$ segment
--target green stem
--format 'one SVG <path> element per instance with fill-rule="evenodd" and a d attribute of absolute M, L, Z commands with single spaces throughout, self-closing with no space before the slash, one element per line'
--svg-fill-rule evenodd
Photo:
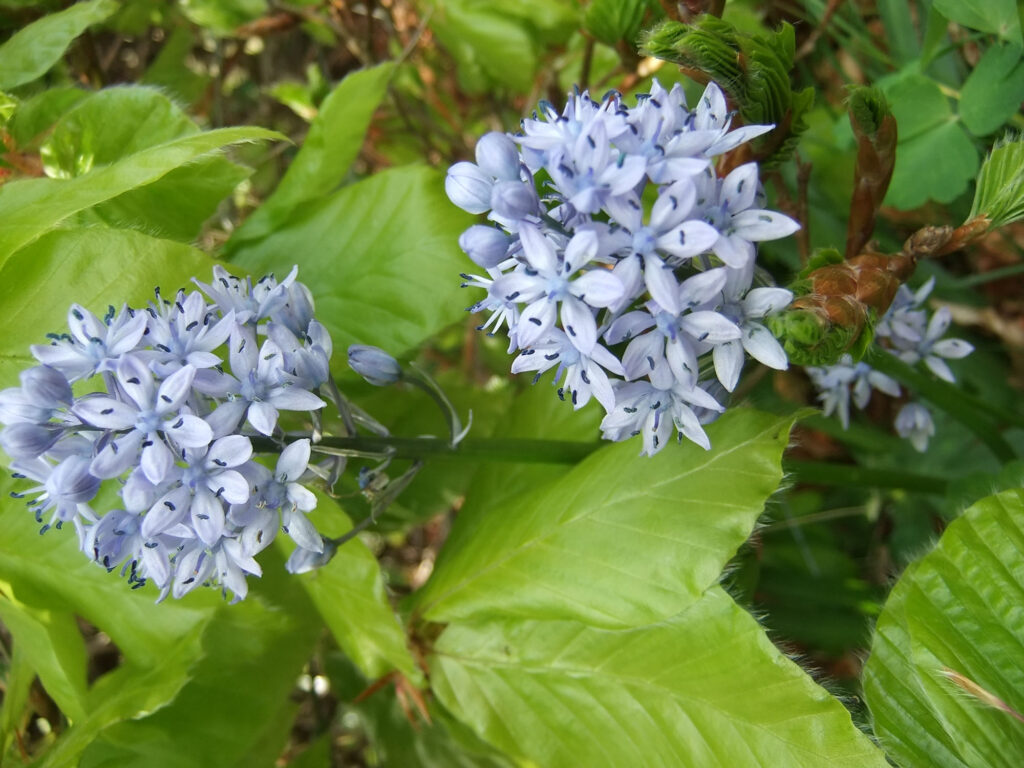
<path fill-rule="evenodd" d="M 430 437 L 389 437 L 367 435 L 355 437 L 324 437 L 314 448 L 320 447 L 332 452 L 360 455 L 388 456 L 395 459 L 468 460 L 515 463 L 576 464 L 603 446 L 601 442 L 561 441 L 499 438 L 466 439 L 453 448 L 445 439 Z M 801 483 L 842 487 L 871 487 L 935 493 L 944 493 L 946 480 L 898 471 L 880 470 L 847 465 L 785 459 L 782 465 L 787 474 Z M 252 444 L 258 453 L 277 453 L 281 445 L 270 438 L 252 437 Z"/>
<path fill-rule="evenodd" d="M 973 287 L 1009 277 L 1019 276 L 1024 273 L 1024 263 L 1019 263 L 977 274 L 966 276 L 955 281 L 956 288 L 964 288 Z"/>
<path fill-rule="evenodd" d="M 786 459 L 783 463 L 784 470 L 803 484 L 839 487 L 896 489 L 917 492 L 944 495 L 948 488 L 948 481 L 944 478 L 910 473 L 900 470 L 892 470 L 872 468 L 855 465 L 815 461 L 803 461 Z"/>
<path fill-rule="evenodd" d="M 918 371 L 892 354 L 877 348 L 865 359 L 869 366 L 897 380 L 918 393 L 967 427 L 1003 462 L 1015 459 L 1017 454 L 999 433 L 999 425 L 1024 426 L 1024 417 L 973 397 L 954 386 Z"/>
<path fill-rule="evenodd" d="M 370 455 L 389 456 L 396 459 L 445 459 L 528 463 L 575 464 L 603 445 L 597 442 L 561 441 L 518 439 L 466 439 L 453 447 L 448 440 L 434 437 L 402 437 L 362 435 L 354 437 L 342 437 L 326 436 L 312 447 L 315 452 L 318 447 L 330 452 L 345 455 Z M 251 437 L 255 452 L 274 453 L 279 452 L 281 444 L 269 438 Z M 289 436 L 289 441 L 301 436 Z"/>

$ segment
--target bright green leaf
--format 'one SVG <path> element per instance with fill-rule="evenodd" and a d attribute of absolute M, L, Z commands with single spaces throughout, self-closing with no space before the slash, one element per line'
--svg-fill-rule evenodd
<path fill-rule="evenodd" d="M 164 94 L 155 88 L 131 86 L 110 88 L 88 96 L 61 118 L 40 150 L 48 176 L 60 178 L 73 178 L 153 146 L 200 132 L 186 114 Z M 155 235 L 189 241 L 198 235 L 202 223 L 216 211 L 218 205 L 249 174 L 249 170 L 219 156 L 198 159 L 143 187 L 132 190 L 96 207 L 81 223 L 97 219 L 112 226 L 137 228 Z M 111 114 L 118 114 L 118 121 L 110 122 Z"/>
<path fill-rule="evenodd" d="M 430 706 L 431 724 L 411 724 L 394 697 L 371 696 L 357 707 L 363 718 L 379 765 L 406 768 L 512 768 L 513 764 L 475 734 L 469 727 L 455 719 L 438 705 Z M 322 768 L 326 764 L 321 762 L 314 768 Z"/>
<path fill-rule="evenodd" d="M 1011 45 L 994 45 L 987 50 L 962 86 L 959 113 L 964 125 L 975 135 L 983 136 L 997 131 L 1018 111 L 1024 98 L 1024 63 L 1021 59 L 1021 48 Z"/>
<path fill-rule="evenodd" d="M 165 95 L 155 88 L 132 86 L 119 86 L 90 94 L 61 117 L 39 150 L 47 175 L 53 178 L 71 178 L 83 175 L 95 168 L 108 165 L 132 154 L 168 141 L 198 133 L 199 129 L 186 114 Z M 111 115 L 117 115 L 117 120 L 111 120 Z"/>
<path fill-rule="evenodd" d="M 233 254 L 246 244 L 261 239 L 287 225 L 303 204 L 329 194 L 341 183 L 360 150 L 371 119 L 386 92 L 388 82 L 394 69 L 394 64 L 387 63 L 349 74 L 323 101 L 299 152 L 273 193 L 236 232 L 225 246 L 227 255 Z"/>
<path fill-rule="evenodd" d="M 922 75 L 912 73 L 900 75 L 881 84 L 897 120 L 898 141 L 895 167 L 885 203 L 904 210 L 916 208 L 931 199 L 947 204 L 964 192 L 977 171 L 979 164 L 978 152 L 973 143 L 953 114 L 948 99 L 935 81 Z"/>
<path fill-rule="evenodd" d="M 997 142 L 992 151 L 984 162 L 978 176 L 976 189 L 970 217 L 984 216 L 991 221 L 993 227 L 1001 226 L 1024 218 L 1024 139 L 1010 135 L 1005 141 Z"/>
<path fill-rule="evenodd" d="M 750 533 L 767 499 L 781 482 L 781 452 L 786 444 L 791 420 L 741 408 L 725 415 L 708 430 L 713 447 L 708 453 L 689 442 L 669 447 L 653 457 L 639 457 L 639 444 L 632 440 L 600 449 L 555 482 L 489 510 L 485 524 L 476 523 L 467 533 L 457 533 L 463 522 L 459 518 L 428 584 L 416 596 L 417 611 L 429 621 L 446 622 L 484 615 L 509 615 L 533 618 L 572 618 L 599 626 L 615 628 L 645 624 L 673 615 L 695 601 L 720 576 L 722 569 Z"/>
<path fill-rule="evenodd" d="M 928 132 L 950 121 L 953 116 L 948 97 L 943 94 L 938 84 L 930 78 L 923 75 L 910 72 L 885 80 L 880 84 L 887 98 L 897 122 L 900 142 L 908 141 Z"/>
<path fill-rule="evenodd" d="M 113 0 L 92 0 L 75 4 L 65 10 L 46 16 L 18 31 L 0 47 L 0 89 L 9 89 L 32 81 L 46 73 L 62 56 L 72 41 L 89 27 L 106 19 L 117 10 L 118 4 Z"/>
<path fill-rule="evenodd" d="M 441 174 L 425 167 L 404 167 L 383 172 L 301 207 L 286 225 L 256 244 L 241 249 L 232 257 L 235 264 L 253 274 L 275 271 L 285 275 L 294 263 L 300 265 L 300 279 L 311 287 L 317 306 L 317 318 L 330 330 L 335 350 L 343 350 L 353 343 L 374 344 L 396 355 L 417 345 L 441 329 L 465 316 L 464 309 L 469 300 L 460 288 L 458 276 L 467 264 L 457 245 L 458 236 L 471 222 L 471 218 L 451 205 L 444 192 Z"/>
<path fill-rule="evenodd" d="M 885 203 L 903 210 L 915 209 L 930 199 L 948 204 L 965 192 L 978 171 L 979 163 L 978 151 L 960 124 L 949 122 L 906 142 L 900 141 L 897 150 L 896 164 Z"/>
<path fill-rule="evenodd" d="M 71 727 L 44 756 L 39 768 L 80 768 L 82 752 L 93 743 L 101 732 L 123 720 L 142 717 L 163 707 L 178 695 L 188 680 L 191 666 L 202 654 L 200 639 L 205 625 L 191 625 L 188 631 L 167 645 L 164 652 L 149 665 L 126 664 L 100 678 L 89 692 L 86 717 L 73 723 Z"/>
<path fill-rule="evenodd" d="M 21 250 L 0 269 L 0 312 L 18 321 L 10 324 L 0 340 L 0 382 L 5 386 L 16 385 L 18 371 L 35 364 L 29 345 L 46 343 L 46 332 L 67 332 L 66 321 L 70 302 L 77 302 L 101 316 L 110 304 L 119 307 L 126 302 L 134 306 L 143 306 L 159 285 L 169 292 L 186 285 L 193 275 L 207 280 L 213 263 L 205 254 L 187 245 L 154 238 L 136 232 L 91 228 L 79 230 L 60 230 L 48 234 Z"/>
<path fill-rule="evenodd" d="M 0 755 L 6 756 L 15 741 L 28 705 L 31 689 L 36 677 L 33 665 L 25 648 L 20 644 L 15 644 L 3 679 L 4 695 L 0 709 Z"/>
<path fill-rule="evenodd" d="M 394 669 L 416 682 L 422 678 L 407 647 L 404 631 L 389 603 L 378 561 L 363 542 L 356 538 L 342 545 L 326 566 L 297 577 L 335 637 L 339 645 L 369 679 L 377 678 Z M 351 529 L 351 522 L 335 501 L 323 494 L 318 494 L 318 507 L 309 517 L 323 534 L 336 538 Z"/>
<path fill-rule="evenodd" d="M 140 83 L 159 87 L 166 90 L 170 96 L 183 103 L 191 105 L 197 102 L 206 90 L 212 78 L 208 75 L 198 73 L 189 68 L 186 62 L 196 42 L 195 34 L 191 28 L 183 25 L 174 28 L 155 59 L 141 77 Z"/>
<path fill-rule="evenodd" d="M 183 137 L 143 150 L 109 165 L 72 179 L 34 179 L 9 183 L 0 188 L 0 210 L 5 211 L 0 223 L 0 265 L 4 264 L 13 252 L 54 227 L 68 216 L 160 179 L 176 168 L 232 143 L 282 138 L 278 133 L 255 127 L 238 127 L 221 129 Z"/>
<path fill-rule="evenodd" d="M 613 632 L 568 621 L 510 620 L 449 625 L 437 642 L 431 662 L 431 679 L 440 702 L 487 740 L 513 756 L 550 768 L 646 765 L 814 768 L 824 766 L 858 768 L 885 767 L 885 757 L 854 725 L 843 706 L 775 648 L 753 618 L 716 585 L 679 615 L 654 625 Z"/>
<path fill-rule="evenodd" d="M 271 548 L 260 555 L 265 569 L 264 577 L 255 583 L 244 603 L 220 606 L 202 637 L 203 656 L 191 670 L 191 678 L 169 705 L 147 717 L 122 722 L 103 732 L 85 751 L 79 768 L 247 768 L 272 765 L 287 741 L 298 705 L 288 700 L 321 632 L 322 624 L 297 583 Z"/>
<path fill-rule="evenodd" d="M 894 588 L 878 620 L 871 655 L 865 668 L 864 687 L 877 735 L 895 759 L 906 768 L 962 768 L 976 766 L 1016 768 L 1024 751 L 1024 729 L 1020 720 L 998 706 L 995 700 L 1024 716 L 1024 614 L 1019 607 L 1024 603 L 1024 491 L 1014 490 L 983 499 L 949 525 L 935 549 L 908 567 Z"/>
<path fill-rule="evenodd" d="M 81 213 L 77 223 L 84 226 L 99 221 L 110 227 L 136 229 L 155 236 L 186 242 L 192 241 L 199 236 L 203 223 L 216 213 L 220 204 L 251 173 L 251 169 L 233 162 L 222 156 L 203 157 L 183 167 L 174 169 L 156 182 L 130 191 Z"/>
<path fill-rule="evenodd" d="M 90 94 L 87 90 L 72 86 L 66 86 L 48 89 L 37 94 L 20 103 L 17 110 L 11 120 L 8 128 L 17 146 L 23 148 L 56 123 L 60 116 Z"/>
<path fill-rule="evenodd" d="M 635 48 L 638 36 L 648 12 L 658 8 L 657 3 L 651 3 L 646 0 L 593 0 L 587 5 L 584 17 L 584 26 L 599 41 L 614 46 L 620 41 L 625 41 Z M 660 18 L 663 14 L 659 13 L 655 14 L 654 19 Z"/>
<path fill-rule="evenodd" d="M 268 11 L 268 0 L 189 0 L 181 4 L 182 11 L 188 19 L 200 27 L 221 35 L 229 35 L 238 27 L 256 20 Z"/>
<path fill-rule="evenodd" d="M 497 84 L 524 93 L 530 90 L 537 65 L 536 46 L 528 28 L 520 21 L 504 15 L 498 5 L 488 0 L 446 0 L 438 4 L 429 24 L 440 42 L 456 60 L 456 74 L 462 87 L 472 93 L 479 93 Z"/>
<path fill-rule="evenodd" d="M 964 26 L 984 32 L 996 34 L 1008 42 L 1020 44 L 1022 42 L 1020 20 L 1016 0 L 934 0 L 934 8 L 948 19 Z"/>
<path fill-rule="evenodd" d="M 85 717 L 86 676 L 87 658 L 84 643 L 73 614 L 27 605 L 19 600 L 8 585 L 0 584 L 0 619 L 11 634 L 16 645 L 21 645 L 29 662 L 35 671 L 47 692 L 63 713 L 74 721 Z"/>

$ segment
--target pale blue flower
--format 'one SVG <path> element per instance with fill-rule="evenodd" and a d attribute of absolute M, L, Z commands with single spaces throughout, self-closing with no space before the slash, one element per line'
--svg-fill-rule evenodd
<path fill-rule="evenodd" d="M 898 413 L 894 423 L 895 429 L 900 436 L 909 440 L 918 453 L 926 451 L 930 438 L 935 434 L 935 428 L 930 412 L 924 407 L 916 403 L 907 403 Z"/>

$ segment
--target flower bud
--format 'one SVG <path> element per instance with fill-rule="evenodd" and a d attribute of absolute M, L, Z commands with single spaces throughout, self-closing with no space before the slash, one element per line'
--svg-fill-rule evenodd
<path fill-rule="evenodd" d="M 490 206 L 497 215 L 505 219 L 517 221 L 538 213 L 539 203 L 536 192 L 532 185 L 518 181 L 498 181 L 491 191 Z"/>
<path fill-rule="evenodd" d="M 52 407 L 59 405 L 70 405 L 73 396 L 71 387 L 65 376 L 54 368 L 47 366 L 35 366 L 21 373 L 20 379 L 25 392 L 42 403 Z"/>
<path fill-rule="evenodd" d="M 508 249 L 511 239 L 508 235 L 495 227 L 484 225 L 473 225 L 464 232 L 459 239 L 459 245 L 469 257 L 478 265 L 486 269 L 490 269 L 495 267 L 507 258 Z"/>
<path fill-rule="evenodd" d="M 401 367 L 395 359 L 379 348 L 367 345 L 350 345 L 348 352 L 348 358 L 350 367 L 371 384 L 377 386 L 384 386 L 395 383 L 401 379 L 402 373 Z"/>
<path fill-rule="evenodd" d="M 467 162 L 458 162 L 449 169 L 445 183 L 445 190 L 450 200 L 457 206 L 470 213 L 477 214 L 490 210 L 492 179 L 474 164 Z"/>
<path fill-rule="evenodd" d="M 519 180 L 520 159 L 516 145 L 506 134 L 498 132 L 492 132 L 483 136 L 477 143 L 475 151 L 477 163 L 482 171 L 499 180 L 512 181 Z"/>
<path fill-rule="evenodd" d="M 38 458 L 55 444 L 64 431 L 58 426 L 46 426 L 27 423 L 15 423 L 5 428 L 0 434 L 0 447 L 14 459 L 31 459 Z"/>
<path fill-rule="evenodd" d="M 321 567 L 330 561 L 337 550 L 337 545 L 324 537 L 323 542 L 323 550 L 319 552 L 299 547 L 294 550 L 285 565 L 287 572 L 294 574 L 306 573 Z"/>

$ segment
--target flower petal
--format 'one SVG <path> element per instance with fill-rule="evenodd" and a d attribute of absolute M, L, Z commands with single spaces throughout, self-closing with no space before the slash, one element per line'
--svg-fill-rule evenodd
<path fill-rule="evenodd" d="M 786 370 L 788 366 L 788 360 L 785 352 L 776 338 L 765 326 L 755 323 L 748 323 L 744 325 L 742 342 L 744 349 L 753 357 L 764 365 L 777 370 Z"/>

